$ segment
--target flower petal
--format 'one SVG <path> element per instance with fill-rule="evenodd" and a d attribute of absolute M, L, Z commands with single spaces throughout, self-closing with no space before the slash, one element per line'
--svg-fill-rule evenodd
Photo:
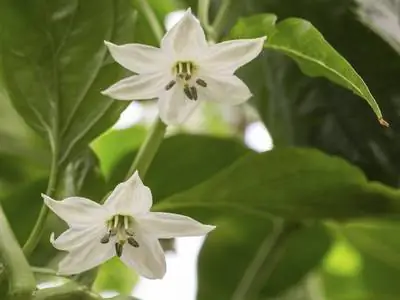
<path fill-rule="evenodd" d="M 106 220 L 107 216 L 107 211 L 99 204 L 91 200 L 85 198 L 79 197 L 70 197 L 65 199 L 61 201 L 57 201 L 51 198 L 46 195 L 42 194 L 45 204 L 57 215 L 62 219 L 71 227 L 84 227 L 102 223 Z"/>
<path fill-rule="evenodd" d="M 202 236 L 215 229 L 215 226 L 205 225 L 189 217 L 183 215 L 170 213 L 152 212 L 140 217 L 137 221 L 143 229 L 158 238 L 170 238 L 188 236 Z"/>
<path fill-rule="evenodd" d="M 135 233 L 135 238 L 139 244 L 138 248 L 133 247 L 128 244 L 124 245 L 123 251 L 121 259 L 124 263 L 133 268 L 142 276 L 151 279 L 159 279 L 163 278 L 166 272 L 166 265 L 165 256 L 160 244 L 158 240 L 152 236 L 148 236 L 144 234 L 140 231 Z"/>
<path fill-rule="evenodd" d="M 201 67 L 205 69 L 211 70 L 214 72 L 220 72 L 228 74 L 232 74 L 240 67 L 246 64 L 258 56 L 262 50 L 266 37 L 260 37 L 262 38 L 250 39 L 232 40 L 212 45 L 207 49 L 207 53 L 201 57 L 198 62 Z"/>
<path fill-rule="evenodd" d="M 143 183 L 139 176 L 137 170 L 129 179 L 122 183 L 118 184 L 111 194 L 107 199 L 104 204 L 104 205 L 109 211 L 111 215 L 115 214 L 126 215 L 136 215 L 145 213 L 149 212 L 152 205 L 152 197 L 151 190 L 146 186 Z"/>
<path fill-rule="evenodd" d="M 103 244 L 96 238 L 92 238 L 90 241 L 86 241 L 82 246 L 76 248 L 67 254 L 65 258 L 59 263 L 58 268 L 58 275 L 69 275 L 78 274 L 88 270 L 103 263 L 111 258 L 115 255 L 115 249 L 113 243 Z"/>
<path fill-rule="evenodd" d="M 134 75 L 121 80 L 116 83 L 105 90 L 101 92 L 102 94 L 118 100 L 139 100 L 156 98 L 160 91 L 164 89 L 166 84 L 168 83 L 168 78 L 165 74 L 161 73 L 151 73 L 153 74 Z"/>
<path fill-rule="evenodd" d="M 53 232 L 50 238 L 50 241 L 55 248 L 59 250 L 70 251 L 79 247 L 85 244 L 88 240 L 97 239 L 97 241 L 100 241 L 102 236 L 107 232 L 107 228 L 105 223 L 96 226 L 92 226 L 77 228 L 71 228 L 67 230 L 55 239 Z"/>
<path fill-rule="evenodd" d="M 177 83 L 172 89 L 168 91 L 164 91 L 159 98 L 158 103 L 160 117 L 162 121 L 168 125 L 177 125 L 183 123 L 191 114 L 198 105 L 200 101 L 189 100 L 185 95 L 183 91 L 183 87 Z"/>
<path fill-rule="evenodd" d="M 138 44 L 134 44 L 116 45 L 105 40 L 105 44 L 108 48 L 111 54 L 115 61 L 124 67 L 136 73 L 143 74 L 147 74 L 157 72 L 164 69 L 168 68 L 172 62 L 164 54 L 162 50 L 158 48 L 146 45 Z"/>
<path fill-rule="evenodd" d="M 181 60 L 194 59 L 200 54 L 205 51 L 207 47 L 207 43 L 204 32 L 200 24 L 200 23 L 192 13 L 190 7 L 185 13 L 181 20 L 176 24 L 166 33 L 161 42 L 161 48 L 162 50 L 170 52 L 170 55 L 175 56 L 175 59 L 179 58 Z"/>
<path fill-rule="evenodd" d="M 234 75 L 218 75 L 212 76 L 204 74 L 200 74 L 199 77 L 208 84 L 206 87 L 198 86 L 197 88 L 199 100 L 213 101 L 232 105 L 236 105 L 244 102 L 250 98 L 252 94 L 247 86 L 244 82 Z"/>

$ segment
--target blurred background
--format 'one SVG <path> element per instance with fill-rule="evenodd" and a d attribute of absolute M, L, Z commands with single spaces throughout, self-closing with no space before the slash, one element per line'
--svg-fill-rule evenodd
<path fill-rule="evenodd" d="M 157 201 L 189 188 L 215 174 L 249 152 L 265 152 L 275 148 L 294 147 L 315 148 L 327 154 L 338 156 L 360 169 L 369 179 L 398 190 L 400 179 L 400 0 L 210 0 L 210 20 L 216 19 L 220 7 L 226 7 L 226 16 L 219 26 L 220 39 L 226 39 L 239 18 L 264 13 L 276 14 L 279 20 L 295 16 L 310 21 L 333 47 L 348 60 L 366 82 L 391 126 L 387 130 L 380 127 L 368 105 L 355 94 L 323 78 L 314 78 L 304 75 L 295 62 L 284 54 L 267 49 L 253 62 L 239 70 L 238 74 L 249 86 L 254 95 L 250 102 L 236 107 L 228 107 L 204 102 L 183 126 L 168 128 L 166 139 L 146 179 Z M 292 235 L 278 267 L 271 272 L 261 256 L 265 248 L 265 237 L 274 234 L 274 227 L 283 220 L 272 215 L 269 221 L 229 213 L 204 217 L 217 220 L 218 230 L 209 238 L 179 238 L 173 241 L 162 241 L 167 256 L 168 272 L 163 280 L 152 281 L 140 278 L 115 258 L 96 270 L 74 278 L 77 282 L 88 285 L 106 299 L 120 295 L 132 295 L 142 300 L 226 300 L 395 300 L 400 299 L 400 226 L 398 218 L 325 220 L 318 222 L 304 218 L 305 227 Z M 40 193 L 45 190 L 49 171 L 49 147 L 32 129 L 41 132 L 32 123 L 24 121 L 21 105 L 15 103 L 3 83 L 0 87 L 0 200 L 18 239 L 22 243 L 27 237 L 41 205 Z M 124 174 L 157 114 L 155 101 L 136 101 L 115 108 L 107 126 L 89 138 L 90 148 L 66 167 L 58 195 L 77 194 L 99 199 L 117 183 Z M 42 289 L 66 282 L 48 274 L 63 256 L 51 249 L 48 239 L 52 231 L 61 232 L 66 227 L 52 214 L 38 249 L 30 259 Z M 198 2 L 193 0 L 148 0 L 161 24 L 168 30 L 178 21 L 189 5 L 196 13 Z M 128 16 L 136 21 L 134 29 L 123 41 L 158 45 L 157 40 L 151 33 L 138 1 L 127 1 L 133 12 Z M 250 278 L 260 278 L 259 294 L 243 298 L 238 290 Z M 24 2 L 18 0 L 18 10 L 6 10 L 11 1 L 0 0 L 0 18 L 18 19 L 16 11 L 25 13 Z M 2 58 L 0 82 L 7 82 L 7 62 Z M 165 180 L 171 172 L 184 184 Z M 5 24 L 0 22 L 0 34 L 7 35 Z M 31 38 L 27 33 L 21 41 L 29 45 Z M 322 201 L 326 194 L 314 196 Z M 39 17 L 43 7 L 38 5 Z M 186 161 L 182 152 L 192 160 Z M 199 217 L 209 213 L 201 211 Z M 192 142 L 191 136 L 199 138 Z M 39 2 L 47 7 L 46 1 Z M 206 161 L 211 167 L 203 166 Z M 262 281 L 265 275 L 269 280 Z"/>

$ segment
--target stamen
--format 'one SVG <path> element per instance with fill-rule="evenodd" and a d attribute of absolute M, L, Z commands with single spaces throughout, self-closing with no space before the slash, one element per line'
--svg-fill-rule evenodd
<path fill-rule="evenodd" d="M 130 245 L 136 248 L 140 247 L 139 246 L 139 243 L 132 237 L 128 237 L 128 238 L 127 240 Z"/>
<path fill-rule="evenodd" d="M 177 72 L 178 74 L 182 74 L 182 67 L 183 67 L 181 62 L 179 62 L 177 66 Z"/>
<path fill-rule="evenodd" d="M 117 233 L 117 228 L 112 228 L 111 230 L 110 228 L 109 235 L 111 236 L 115 236 Z"/>
<path fill-rule="evenodd" d="M 110 232 L 106 234 L 101 238 L 100 242 L 103 244 L 107 244 L 109 242 L 110 238 Z"/>
<path fill-rule="evenodd" d="M 129 228 L 125 230 L 126 234 L 130 236 L 134 236 L 135 235 L 133 230 Z"/>
<path fill-rule="evenodd" d="M 118 227 L 119 219 L 119 215 L 117 215 L 114 217 L 114 221 L 113 228 L 117 228 Z"/>
<path fill-rule="evenodd" d="M 196 80 L 196 82 L 197 84 L 203 87 L 207 87 L 207 83 L 203 80 L 199 78 Z"/>
<path fill-rule="evenodd" d="M 116 254 L 119 258 L 120 257 L 122 256 L 123 248 L 123 244 L 121 243 L 115 243 L 115 246 Z"/>
<path fill-rule="evenodd" d="M 124 216 L 124 227 L 126 231 L 129 227 L 129 221 L 128 216 Z"/>
<path fill-rule="evenodd" d="M 171 89 L 176 83 L 177 82 L 173 80 L 171 81 L 165 86 L 165 90 L 167 90 L 167 91 Z"/>
<path fill-rule="evenodd" d="M 193 100 L 193 95 L 191 94 L 191 90 L 188 85 L 185 85 L 183 90 L 186 96 L 191 100 Z"/>
<path fill-rule="evenodd" d="M 197 89 L 193 86 L 189 88 L 191 89 L 190 90 L 193 97 L 193 100 L 197 100 L 198 98 Z"/>

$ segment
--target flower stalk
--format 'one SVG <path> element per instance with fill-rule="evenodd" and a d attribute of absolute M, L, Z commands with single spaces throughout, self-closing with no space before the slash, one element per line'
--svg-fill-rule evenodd
<path fill-rule="evenodd" d="M 0 255 L 5 267 L 5 272 L 7 272 L 9 284 L 9 296 L 10 300 L 27 300 L 31 299 L 33 291 L 35 290 L 36 286 L 35 278 L 25 257 L 12 231 L 1 206 L 0 207 Z"/>
<path fill-rule="evenodd" d="M 137 0 L 137 2 L 142 11 L 150 25 L 152 31 L 157 40 L 160 41 L 162 38 L 164 34 L 164 30 L 157 18 L 157 17 L 147 0 Z"/>
<path fill-rule="evenodd" d="M 23 247 L 23 253 L 28 257 L 30 256 L 36 247 L 39 242 L 49 211 L 48 207 L 43 204 L 40 211 L 38 218 L 28 238 Z M 53 154 L 51 168 L 50 172 L 48 185 L 46 191 L 46 195 L 53 195 L 57 184 L 58 171 L 57 156 Z"/>
<path fill-rule="evenodd" d="M 231 0 L 223 0 L 220 6 L 216 16 L 211 26 L 212 27 L 214 32 L 215 32 L 215 39 L 218 39 L 221 34 L 223 30 L 223 26 L 225 25 L 225 19 L 229 8 L 231 3 Z"/>
<path fill-rule="evenodd" d="M 167 125 L 162 122 L 161 119 L 157 118 L 151 129 L 144 142 L 141 146 L 138 153 L 135 158 L 132 164 L 126 177 L 127 179 L 137 170 L 142 178 L 144 178 L 152 161 L 154 158 L 163 140 L 166 131 Z"/>

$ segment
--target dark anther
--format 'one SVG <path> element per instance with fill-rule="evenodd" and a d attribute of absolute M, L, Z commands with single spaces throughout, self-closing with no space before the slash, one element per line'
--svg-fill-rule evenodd
<path fill-rule="evenodd" d="M 191 90 L 188 85 L 185 85 L 184 88 L 184 92 L 187 97 L 191 100 L 193 100 L 193 96 L 191 92 Z"/>
<path fill-rule="evenodd" d="M 139 243 L 132 237 L 128 237 L 128 238 L 127 240 L 130 245 L 136 248 L 140 247 L 139 246 Z"/>
<path fill-rule="evenodd" d="M 119 243 L 115 243 L 115 248 L 117 256 L 120 257 L 122 256 L 123 248 L 123 244 Z"/>
<path fill-rule="evenodd" d="M 186 74 L 184 79 L 187 81 L 191 79 L 191 75 L 190 74 Z"/>
<path fill-rule="evenodd" d="M 190 90 L 193 97 L 193 100 L 197 100 L 198 99 L 197 90 L 193 85 L 191 88 L 190 86 Z"/>
<path fill-rule="evenodd" d="M 102 237 L 100 241 L 102 244 L 107 244 L 109 242 L 110 238 L 110 233 L 108 233 Z"/>
<path fill-rule="evenodd" d="M 177 82 L 173 80 L 171 81 L 165 86 L 165 90 L 167 90 L 167 91 L 171 89 L 176 83 Z"/>
<path fill-rule="evenodd" d="M 109 232 L 109 236 L 115 236 L 117 233 L 117 229 L 116 228 L 112 228 Z"/>
<path fill-rule="evenodd" d="M 126 234 L 130 236 L 134 236 L 135 235 L 133 230 L 129 228 L 125 230 Z"/>
<path fill-rule="evenodd" d="M 207 83 L 205 81 L 201 79 L 197 79 L 196 82 L 197 84 L 203 87 L 207 87 Z"/>

